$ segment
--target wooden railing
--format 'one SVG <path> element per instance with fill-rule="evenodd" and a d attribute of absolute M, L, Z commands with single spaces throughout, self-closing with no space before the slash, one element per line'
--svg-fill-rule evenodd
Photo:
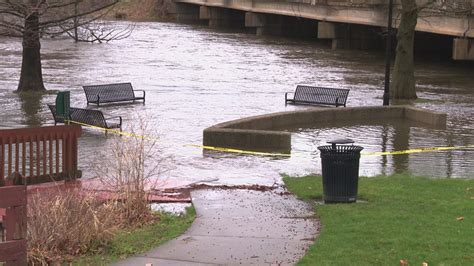
<path fill-rule="evenodd" d="M 27 231 L 27 211 L 26 206 L 27 202 L 26 185 L 18 185 L 16 186 L 12 186 L 0 187 L 0 258 L 0 265 L 4 262 L 6 262 L 6 266 L 13 265 L 27 265 L 27 243 L 26 239 Z"/>
<path fill-rule="evenodd" d="M 77 167 L 78 149 L 77 141 L 81 134 L 81 127 L 77 125 L 67 125 L 63 126 L 54 126 L 16 129 L 0 130 L 0 186 L 5 183 L 5 178 L 20 175 L 28 185 L 61 180 L 79 178 L 81 174 Z"/>

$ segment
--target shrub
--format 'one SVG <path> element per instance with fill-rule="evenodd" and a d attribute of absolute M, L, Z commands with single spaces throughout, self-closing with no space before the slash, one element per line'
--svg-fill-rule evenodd
<path fill-rule="evenodd" d="M 68 189 L 64 191 L 55 191 L 52 193 L 35 193 L 29 197 L 28 208 L 28 227 L 27 231 L 28 247 L 28 261 L 32 264 L 46 264 L 55 261 L 68 259 L 67 257 L 97 250 L 108 242 L 120 226 L 120 209 L 118 205 L 112 202 L 107 203 L 99 202 L 94 194 L 87 194 L 76 189 Z"/>
<path fill-rule="evenodd" d="M 148 127 L 148 123 L 142 116 L 137 116 L 133 121 L 138 121 L 137 126 L 129 128 L 127 136 L 115 136 L 111 148 L 101 155 L 102 165 L 95 167 L 96 174 L 104 185 L 116 194 L 116 200 L 121 202 L 121 209 L 124 221 L 130 225 L 148 223 L 152 218 L 150 206 L 148 200 L 151 192 L 157 188 L 158 177 L 164 172 L 167 158 L 163 156 L 157 145 L 157 138 L 147 137 Z"/>
<path fill-rule="evenodd" d="M 121 228 L 132 228 L 157 221 L 159 216 L 153 215 L 148 200 L 151 191 L 157 188 L 157 178 L 163 171 L 166 159 L 158 149 L 156 138 L 140 137 L 146 135 L 148 123 L 140 116 L 132 121 L 138 121 L 138 128 L 133 127 L 129 130 L 130 136 L 113 136 L 112 147 L 99 155 L 101 164 L 93 167 L 99 179 L 115 196 L 112 200 L 104 201 L 93 192 L 72 188 L 52 193 L 35 193 L 29 197 L 28 210 L 28 258 L 30 264 L 45 264 L 61 261 L 67 261 L 70 257 L 100 251 Z"/>

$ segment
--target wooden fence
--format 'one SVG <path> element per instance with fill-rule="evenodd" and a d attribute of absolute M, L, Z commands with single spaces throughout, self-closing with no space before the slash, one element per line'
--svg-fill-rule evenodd
<path fill-rule="evenodd" d="M 0 187 L 0 214 L 0 262 L 6 262 L 6 266 L 12 265 L 27 265 L 27 244 L 26 240 L 27 228 L 27 211 L 26 206 L 27 202 L 26 185 L 14 186 Z"/>
<path fill-rule="evenodd" d="M 5 183 L 5 178 L 14 175 L 21 175 L 28 185 L 61 180 L 79 178 L 81 173 L 77 168 L 77 154 L 78 148 L 77 141 L 81 134 L 81 127 L 77 125 L 66 125 L 62 126 L 53 126 L 43 127 L 0 130 L 0 186 Z"/>
<path fill-rule="evenodd" d="M 78 149 L 77 141 L 81 134 L 81 127 L 77 125 L 67 125 L 63 126 L 56 126 L 0 130 L 0 266 L 4 261 L 7 265 L 27 265 L 27 243 L 26 239 L 27 229 L 27 185 L 80 177 L 80 172 L 77 167 Z"/>

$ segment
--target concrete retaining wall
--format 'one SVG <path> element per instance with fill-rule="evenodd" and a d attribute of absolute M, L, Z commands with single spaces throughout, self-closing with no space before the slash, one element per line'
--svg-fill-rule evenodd
<path fill-rule="evenodd" d="M 291 133 L 284 131 L 292 128 L 312 126 L 322 122 L 341 121 L 349 121 L 353 123 L 357 121 L 361 121 L 387 119 L 405 119 L 419 123 L 421 125 L 439 128 L 446 128 L 447 114 L 406 106 L 378 106 L 376 107 L 329 108 L 311 108 L 306 110 L 274 113 L 235 120 L 215 125 L 204 130 L 203 135 L 203 144 L 207 146 L 248 149 L 249 150 L 269 150 L 281 152 L 289 152 L 291 149 Z"/>

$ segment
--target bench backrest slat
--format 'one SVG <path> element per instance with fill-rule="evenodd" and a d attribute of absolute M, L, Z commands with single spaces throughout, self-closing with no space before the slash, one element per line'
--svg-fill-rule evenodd
<path fill-rule="evenodd" d="M 131 83 L 118 83 L 114 84 L 94 85 L 83 86 L 84 91 L 88 102 L 97 102 L 99 97 L 100 102 L 110 102 L 121 101 L 134 100 L 135 98 L 133 88 Z"/>
<path fill-rule="evenodd" d="M 103 114 L 100 110 L 86 109 L 70 107 L 70 112 L 71 120 L 74 121 L 90 125 L 107 128 L 107 123 Z M 56 122 L 59 123 L 64 123 L 64 118 L 56 113 L 56 109 L 55 105 L 51 105 L 47 104 L 50 109 Z"/>
<path fill-rule="evenodd" d="M 298 102 L 318 103 L 323 104 L 341 105 L 345 105 L 349 91 L 349 89 L 342 89 L 319 87 L 308 86 L 302 85 L 298 85 L 295 92 L 294 96 L 294 100 Z"/>
<path fill-rule="evenodd" d="M 107 124 L 102 112 L 100 110 L 96 110 L 77 108 L 71 108 L 71 120 L 83 123 L 90 125 L 106 128 L 107 128 Z"/>

